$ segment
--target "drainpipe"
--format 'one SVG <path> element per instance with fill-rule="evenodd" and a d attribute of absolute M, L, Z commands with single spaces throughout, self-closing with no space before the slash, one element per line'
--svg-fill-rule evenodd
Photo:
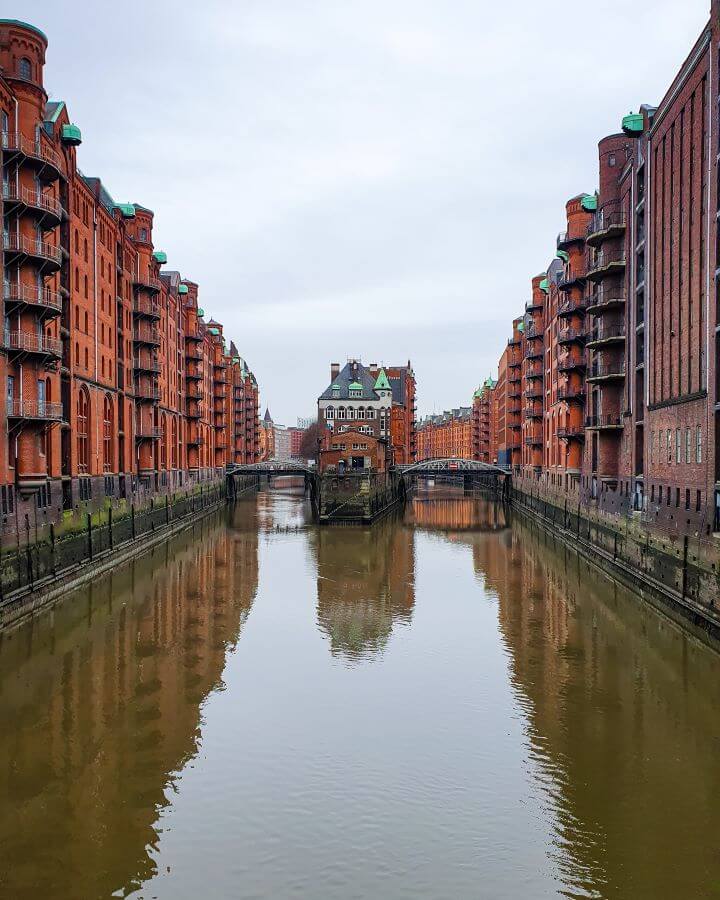
<path fill-rule="evenodd" d="M 93 206 L 93 289 L 94 321 L 93 325 L 94 331 L 94 380 L 97 386 L 98 378 L 98 313 L 97 264 L 97 207 L 95 203 Z M 98 396 L 102 403 L 101 409 L 96 409 L 95 421 L 96 429 L 95 453 L 96 459 L 96 468 L 99 468 L 100 426 L 100 417 L 104 412 L 104 397 Z"/>

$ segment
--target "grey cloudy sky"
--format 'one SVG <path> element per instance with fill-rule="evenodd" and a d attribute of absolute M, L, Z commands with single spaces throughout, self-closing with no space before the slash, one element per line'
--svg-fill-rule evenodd
<path fill-rule="evenodd" d="M 410 357 L 418 377 L 420 414 L 467 402 L 479 381 L 495 369 L 512 317 L 523 310 L 531 276 L 548 266 L 569 196 L 596 188 L 597 142 L 642 102 L 658 102 L 708 17 L 709 0 L 513 0 L 280 0 L 105 2 L 24 0 L 11 14 L 42 27 L 50 41 L 45 85 L 54 99 L 64 99 L 84 135 L 78 163 L 85 173 L 100 176 L 116 199 L 141 202 L 155 211 L 155 247 L 168 251 L 168 266 L 199 282 L 204 310 L 222 321 L 253 369 L 275 420 L 294 425 L 295 416 L 310 414 L 329 377 L 329 362 L 359 355 L 363 360 L 402 363 Z"/>

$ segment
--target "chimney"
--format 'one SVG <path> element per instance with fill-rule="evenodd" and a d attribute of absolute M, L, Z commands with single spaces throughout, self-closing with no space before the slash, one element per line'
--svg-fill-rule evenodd
<path fill-rule="evenodd" d="M 339 363 L 331 363 L 331 382 L 334 382 L 338 375 L 340 371 L 340 367 Z"/>

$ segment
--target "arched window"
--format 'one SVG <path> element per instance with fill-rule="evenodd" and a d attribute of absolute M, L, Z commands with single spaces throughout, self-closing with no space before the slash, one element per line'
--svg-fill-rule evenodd
<path fill-rule="evenodd" d="M 341 406 L 337 408 L 337 419 L 345 419 L 346 415 L 345 407 Z"/>
<path fill-rule="evenodd" d="M 177 419 L 173 416 L 172 423 L 172 446 L 171 450 L 172 456 L 172 467 L 177 470 L 178 466 L 178 440 Z"/>
<path fill-rule="evenodd" d="M 113 472 L 113 409 L 112 400 L 109 395 L 105 395 L 103 407 L 103 472 Z"/>
<path fill-rule="evenodd" d="M 366 410 L 366 414 L 365 414 L 367 419 L 373 419 L 375 416 L 375 411 L 372 407 L 368 407 Z"/>
<path fill-rule="evenodd" d="M 328 406 L 325 411 L 325 416 L 326 420 L 333 420 L 335 416 L 335 414 L 334 416 L 335 411 L 333 406 Z"/>
<path fill-rule="evenodd" d="M 167 426 L 166 415 L 163 413 L 161 417 L 161 427 L 160 450 L 160 470 L 167 470 Z"/>
<path fill-rule="evenodd" d="M 365 417 L 365 408 L 361 406 L 357 409 L 356 415 L 356 419 L 364 419 Z"/>
<path fill-rule="evenodd" d="M 23 57 L 19 59 L 18 67 L 18 71 L 21 78 L 30 80 L 32 77 L 32 66 L 30 61 L 27 57 Z"/>
<path fill-rule="evenodd" d="M 87 474 L 89 470 L 89 396 L 86 388 L 82 386 L 78 394 L 77 407 L 77 442 L 78 472 L 81 474 Z"/>

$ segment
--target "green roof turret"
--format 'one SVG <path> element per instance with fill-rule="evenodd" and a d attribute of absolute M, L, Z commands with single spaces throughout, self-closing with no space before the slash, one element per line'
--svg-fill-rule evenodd
<path fill-rule="evenodd" d="M 622 118 L 622 129 L 625 134 L 629 136 L 639 136 L 644 130 L 644 118 L 642 113 L 632 113 L 632 112 Z"/>
<path fill-rule="evenodd" d="M 188 294 L 189 290 L 188 286 L 186 284 L 180 283 L 180 284 L 178 288 L 178 293 L 182 295 L 184 295 Z"/>
<path fill-rule="evenodd" d="M 162 265 L 167 263 L 167 253 L 163 251 L 154 251 L 152 255 L 153 255 L 154 260 L 158 263 Z"/>
<path fill-rule="evenodd" d="M 129 203 L 117 203 L 114 208 L 119 209 L 124 219 L 125 218 L 134 218 L 136 214 L 135 208 L 133 204 Z"/>
<path fill-rule="evenodd" d="M 82 143 L 82 138 L 80 128 L 74 124 L 65 124 L 62 126 L 61 137 L 62 144 L 63 143 L 70 146 L 77 146 Z"/>
<path fill-rule="evenodd" d="M 384 368 L 381 368 L 376 380 L 374 387 L 375 391 L 382 390 L 391 390 L 390 384 L 386 374 Z"/>
<path fill-rule="evenodd" d="M 581 204 L 582 208 L 587 212 L 596 212 L 598 203 L 597 199 L 597 195 L 586 194 L 582 197 Z"/>

